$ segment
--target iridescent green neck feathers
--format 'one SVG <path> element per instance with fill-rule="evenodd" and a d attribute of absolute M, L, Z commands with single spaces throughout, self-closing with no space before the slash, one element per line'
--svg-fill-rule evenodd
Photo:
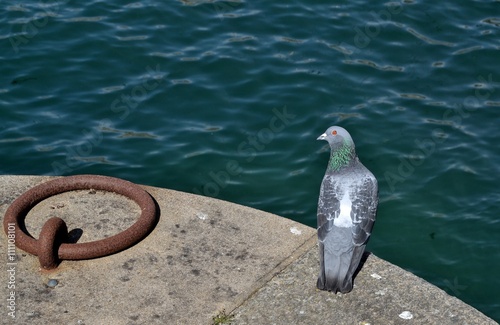
<path fill-rule="evenodd" d="M 329 170 L 337 171 L 344 167 L 349 165 L 353 160 L 356 156 L 354 147 L 353 143 L 345 139 L 344 139 L 343 143 L 339 147 L 330 149 L 332 150 L 328 166 Z"/>

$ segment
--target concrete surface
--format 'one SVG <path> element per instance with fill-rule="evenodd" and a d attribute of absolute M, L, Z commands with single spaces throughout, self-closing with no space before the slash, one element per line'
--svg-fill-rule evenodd
<path fill-rule="evenodd" d="M 143 186 L 157 201 L 160 208 L 159 222 L 150 235 L 133 247 L 111 256 L 86 261 L 63 261 L 56 271 L 40 272 L 37 258 L 17 248 L 15 264 L 3 264 L 15 286 L 15 320 L 9 316 L 8 301 L 12 289 L 8 288 L 9 277 L 3 276 L 0 324 L 213 324 L 213 318 L 223 310 L 233 315 L 231 324 L 497 324 L 478 311 L 423 280 L 371 254 L 356 279 L 353 293 L 336 295 L 316 290 L 315 285 L 319 264 L 317 254 L 315 229 L 269 213 L 219 200 L 170 190 Z M 139 207 L 127 198 L 108 192 L 83 190 L 61 194 L 45 200 L 32 209 L 26 219 L 26 228 L 36 238 L 43 223 L 50 216 L 59 216 L 67 222 L 69 229 L 81 229 L 80 242 L 91 241 L 118 233 L 131 225 L 139 215 Z M 28 189 L 51 178 L 38 176 L 0 176 L 0 212 L 3 216 L 9 204 Z M 0 249 L 6 257 L 8 249 L 7 235 L 2 231 L 0 237 Z M 47 285 L 51 278 L 59 282 L 54 288 Z M 411 319 L 400 318 L 411 315 Z"/>

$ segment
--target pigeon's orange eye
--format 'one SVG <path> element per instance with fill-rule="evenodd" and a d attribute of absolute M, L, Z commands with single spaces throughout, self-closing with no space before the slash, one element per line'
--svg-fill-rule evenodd
<path fill-rule="evenodd" d="M 335 130 L 334 130 L 330 133 L 333 135 L 337 135 L 337 131 Z"/>

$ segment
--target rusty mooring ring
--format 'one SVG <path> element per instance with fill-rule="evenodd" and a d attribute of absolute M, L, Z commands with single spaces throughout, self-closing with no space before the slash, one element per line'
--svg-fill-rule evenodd
<path fill-rule="evenodd" d="M 46 255 L 50 248 L 41 248 L 41 242 L 55 243 L 53 239 L 47 240 L 38 240 L 25 233 L 24 219 L 30 210 L 38 203 L 54 195 L 75 190 L 95 189 L 112 192 L 126 196 L 136 202 L 141 207 L 141 214 L 138 220 L 131 227 L 120 233 L 98 241 L 83 243 L 58 243 L 57 255 L 48 260 L 75 260 L 90 259 L 109 255 L 126 249 L 141 240 L 154 228 L 156 220 L 156 206 L 150 195 L 136 184 L 120 179 L 111 177 L 94 175 L 78 175 L 65 177 L 49 181 L 34 187 L 22 194 L 10 205 L 5 214 L 4 221 L 4 231 L 8 233 L 9 224 L 16 224 L 15 231 L 15 240 L 16 246 L 31 254 L 39 256 L 42 249 L 45 251 L 40 255 Z M 62 232 L 56 229 L 45 232 L 55 235 Z M 42 267 L 54 269 L 55 265 L 44 265 L 41 259 Z M 59 224 L 53 227 L 66 227 Z"/>

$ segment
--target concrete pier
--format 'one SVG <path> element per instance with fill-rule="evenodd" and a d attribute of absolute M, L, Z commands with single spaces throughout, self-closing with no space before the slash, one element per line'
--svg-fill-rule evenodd
<path fill-rule="evenodd" d="M 10 270 L 9 277 L 3 276 L 0 324 L 212 324 L 225 318 L 225 324 L 482 324 L 498 324 L 477 310 L 421 279 L 373 255 L 369 255 L 355 281 L 354 290 L 348 294 L 335 294 L 317 290 L 315 284 L 319 265 L 315 229 L 275 215 L 224 201 L 166 189 L 143 186 L 157 202 L 160 209 L 159 221 L 154 230 L 143 240 L 131 248 L 107 257 L 81 261 L 63 261 L 58 269 L 49 272 L 40 270 L 37 257 L 17 248 L 15 264 L 4 263 L 5 273 Z M 82 229 L 81 242 L 93 241 L 114 235 L 128 228 L 139 216 L 139 207 L 131 200 L 110 192 L 82 190 L 56 195 L 39 203 L 26 217 L 26 228 L 36 238 L 44 222 L 52 215 L 65 219 L 69 229 Z M 0 176 L 0 212 L 3 217 L 10 203 L 26 190 L 52 178 L 39 176 Z M 0 237 L 0 249 L 7 260 L 8 236 L 2 231 Z M 12 292 L 15 298 L 14 308 L 8 309 Z M 8 289 L 9 278 L 15 288 Z"/>

